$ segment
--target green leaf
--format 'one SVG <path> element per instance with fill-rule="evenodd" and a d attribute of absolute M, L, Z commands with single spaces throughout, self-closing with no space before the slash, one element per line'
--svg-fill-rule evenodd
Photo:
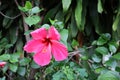
<path fill-rule="evenodd" d="M 95 54 L 92 56 L 93 61 L 98 63 L 101 62 L 101 58 Z"/>
<path fill-rule="evenodd" d="M 118 59 L 116 60 L 120 60 L 120 52 L 116 53 L 114 56 L 113 54 L 113 58 Z"/>
<path fill-rule="evenodd" d="M 79 46 L 78 40 L 77 42 L 75 39 L 73 39 L 71 44 L 73 48 L 77 46 Z"/>
<path fill-rule="evenodd" d="M 112 36 L 108 33 L 104 33 L 106 34 L 102 34 L 97 41 L 97 45 L 105 45 L 103 44 L 107 43 L 107 41 L 109 41 L 111 37 Z"/>
<path fill-rule="evenodd" d="M 18 68 L 18 65 L 16 64 L 10 64 L 10 70 L 14 72 L 16 72 Z"/>
<path fill-rule="evenodd" d="M 56 13 L 55 18 L 56 19 L 62 21 L 64 21 L 64 16 L 65 14 L 60 10 Z"/>
<path fill-rule="evenodd" d="M 26 12 L 32 9 L 32 4 L 28 1 L 27 0 L 24 7 L 18 6 L 18 9 L 24 12 Z"/>
<path fill-rule="evenodd" d="M 113 40 L 111 41 L 107 44 L 112 45 L 116 48 L 117 50 L 119 46 L 119 44 L 118 42 L 120 41 L 115 41 Z"/>
<path fill-rule="evenodd" d="M 9 35 L 8 36 L 10 39 L 11 44 L 14 44 L 17 40 L 18 36 L 16 35 L 17 29 L 17 27 L 14 27 L 14 26 L 10 28 L 9 31 Z"/>
<path fill-rule="evenodd" d="M 73 51 L 73 49 L 71 45 L 71 43 L 67 43 L 67 48 L 69 52 L 72 51 Z"/>
<path fill-rule="evenodd" d="M 115 70 L 118 72 L 120 72 L 120 67 L 118 65 Z"/>
<path fill-rule="evenodd" d="M 40 17 L 38 16 L 33 15 L 35 16 L 30 16 L 25 18 L 25 21 L 29 26 L 37 24 L 39 21 L 40 23 Z"/>
<path fill-rule="evenodd" d="M 55 20 L 57 19 L 53 20 L 49 18 L 50 23 L 53 25 L 54 25 L 57 20 Z"/>
<path fill-rule="evenodd" d="M 18 58 L 19 60 L 20 54 L 21 53 L 13 53 L 10 58 L 10 62 L 13 63 L 15 63 L 19 61 Z"/>
<path fill-rule="evenodd" d="M 68 80 L 75 80 L 74 73 L 72 68 L 68 66 L 63 66 L 62 69 L 63 73 L 67 76 Z"/>
<path fill-rule="evenodd" d="M 48 23 L 50 18 L 53 18 L 59 9 L 60 5 L 58 5 L 52 9 L 49 10 L 45 16 L 44 19 L 43 23 Z"/>
<path fill-rule="evenodd" d="M 25 6 L 25 8 L 30 9 L 32 9 L 32 5 L 30 1 L 26 1 Z"/>
<path fill-rule="evenodd" d="M 104 54 L 102 55 L 108 54 L 108 49 L 105 47 L 99 47 L 95 49 L 95 51 L 101 54 Z"/>
<path fill-rule="evenodd" d="M 0 56 L 0 60 L 4 61 L 5 60 L 6 61 L 10 59 L 10 55 L 8 54 L 4 54 Z"/>
<path fill-rule="evenodd" d="M 4 17 L 2 24 L 5 29 L 9 28 L 13 21 L 14 20 Z M 10 16 L 14 16 L 14 14 L 12 10 L 7 10 L 5 14 L 5 15 Z"/>
<path fill-rule="evenodd" d="M 68 34 L 68 30 L 66 29 L 62 29 L 64 30 L 60 31 L 61 36 L 61 40 L 67 47 L 67 42 Z"/>
<path fill-rule="evenodd" d="M 99 76 L 97 80 L 120 80 L 119 75 L 119 73 L 113 71 L 109 71 L 105 73 L 104 73 Z"/>
<path fill-rule="evenodd" d="M 17 73 L 22 76 L 24 76 L 26 72 L 26 68 L 24 67 L 18 67 Z"/>
<path fill-rule="evenodd" d="M 75 18 L 77 25 L 78 29 L 83 30 L 80 28 L 82 19 L 81 20 L 82 16 L 82 0 L 77 0 L 77 5 L 75 9 Z"/>
<path fill-rule="evenodd" d="M 62 0 L 63 12 L 66 12 L 69 8 L 72 1 L 73 0 Z"/>
<path fill-rule="evenodd" d="M 1 43 L 0 47 L 3 48 L 6 44 L 7 46 L 8 42 L 7 38 L 2 38 L 0 41 L 0 45 Z"/>
<path fill-rule="evenodd" d="M 64 23 L 60 21 L 55 21 L 55 23 L 53 25 L 60 30 L 63 30 L 64 26 Z"/>
<path fill-rule="evenodd" d="M 86 25 L 84 24 L 86 24 L 86 20 L 87 8 L 89 1 L 87 0 L 81 0 L 83 1 L 82 4 L 82 8 L 81 19 L 81 23 L 80 30 L 82 30 L 83 31 Z"/>
<path fill-rule="evenodd" d="M 48 24 L 44 24 L 40 27 L 48 29 L 50 28 L 50 25 Z"/>
<path fill-rule="evenodd" d="M 86 69 L 82 68 L 84 69 L 78 69 L 78 70 L 80 73 L 81 77 L 88 77 L 88 75 L 86 71 Z"/>
<path fill-rule="evenodd" d="M 107 70 L 103 67 L 99 67 L 95 69 L 96 74 L 97 73 L 100 73 L 105 70 Z"/>
<path fill-rule="evenodd" d="M 7 44 L 5 47 L 5 49 L 8 49 L 14 45 L 12 44 Z"/>
<path fill-rule="evenodd" d="M 23 66 L 28 65 L 31 60 L 30 58 L 24 58 L 20 60 L 20 65 Z"/>
<path fill-rule="evenodd" d="M 4 77 L 0 78 L 0 80 L 6 80 L 6 79 L 5 75 Z"/>
<path fill-rule="evenodd" d="M 50 22 L 56 29 L 61 30 L 64 28 L 64 23 L 61 21 L 54 19 L 56 20 L 49 19 Z"/>
<path fill-rule="evenodd" d="M 6 73 L 9 68 L 9 63 L 7 63 L 2 69 L 3 73 Z"/>
<path fill-rule="evenodd" d="M 96 10 L 97 6 L 96 4 L 95 6 L 96 2 L 97 1 L 91 1 L 91 4 L 89 5 L 90 9 L 90 12 L 89 10 L 90 14 L 90 21 L 88 21 L 90 25 L 87 26 L 90 26 L 90 29 L 93 24 L 94 25 L 96 33 L 100 34 L 101 33 L 102 33 L 104 29 L 103 28 L 103 27 L 100 23 L 99 15 L 97 9 Z M 92 22 L 92 25 L 91 24 Z"/>
<path fill-rule="evenodd" d="M 117 29 L 120 25 L 120 14 L 118 13 L 113 23 L 112 27 L 113 31 L 116 31 Z"/>
<path fill-rule="evenodd" d="M 110 33 L 105 33 L 101 35 L 102 38 L 106 40 L 110 40 L 111 36 Z"/>
<path fill-rule="evenodd" d="M 29 35 L 31 31 L 32 32 L 34 30 L 29 30 L 25 32 L 24 35 Z"/>
<path fill-rule="evenodd" d="M 39 13 L 41 11 L 39 7 L 35 6 L 37 7 L 33 7 L 29 12 L 29 14 L 33 15 L 34 14 Z"/>
<path fill-rule="evenodd" d="M 22 12 L 26 12 L 30 10 L 31 9 L 28 9 L 24 7 L 18 6 L 18 9 L 22 11 Z"/>
<path fill-rule="evenodd" d="M 24 44 L 22 40 L 22 36 L 20 37 L 19 35 L 19 40 L 17 40 L 16 45 L 17 45 L 16 48 L 17 52 L 19 52 L 23 53 L 23 44 Z"/>
<path fill-rule="evenodd" d="M 116 68 L 117 64 L 116 60 L 115 60 L 111 58 L 109 58 L 109 60 L 105 62 L 105 65 L 108 66 L 114 70 Z"/>
<path fill-rule="evenodd" d="M 115 53 L 117 50 L 115 46 L 113 45 L 109 45 L 109 50 L 113 53 Z"/>
<path fill-rule="evenodd" d="M 37 69 L 41 67 L 38 65 L 33 61 L 32 61 L 31 66 L 32 68 Z"/>
<path fill-rule="evenodd" d="M 100 0 L 98 0 L 97 9 L 99 13 L 102 13 L 103 11 L 102 1 Z"/>
<path fill-rule="evenodd" d="M 71 33 L 72 37 L 76 37 L 76 36 L 78 32 L 77 26 L 75 21 L 75 17 L 72 15 L 71 19 L 70 30 L 70 35 Z"/>
<path fill-rule="evenodd" d="M 63 72 L 59 71 L 56 72 L 56 73 L 51 76 L 53 77 L 52 80 L 61 80 L 61 79 L 65 80 L 66 78 Z"/>
<path fill-rule="evenodd" d="M 94 40 L 92 43 L 92 45 L 97 45 L 97 40 Z"/>
<path fill-rule="evenodd" d="M 108 40 L 106 40 L 101 37 L 100 36 L 97 42 L 97 45 L 103 45 L 108 42 L 106 41 Z"/>

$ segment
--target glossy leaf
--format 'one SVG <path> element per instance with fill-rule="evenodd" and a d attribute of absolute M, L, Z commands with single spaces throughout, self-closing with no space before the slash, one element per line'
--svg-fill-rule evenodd
<path fill-rule="evenodd" d="M 109 58 L 109 60 L 105 62 L 105 65 L 110 67 L 111 69 L 115 70 L 115 69 L 117 65 L 117 64 L 116 60 L 115 60 L 111 58 Z"/>
<path fill-rule="evenodd" d="M 57 72 L 54 74 L 53 74 L 52 78 L 53 76 L 52 80 L 55 80 L 66 79 L 65 75 L 63 74 L 65 73 L 63 73 L 59 71 Z"/>
<path fill-rule="evenodd" d="M 57 5 L 57 6 L 48 11 L 46 15 L 45 14 L 44 23 L 49 22 L 49 18 L 53 18 L 57 12 L 58 10 L 60 5 Z"/>
<path fill-rule="evenodd" d="M 62 0 L 62 4 L 63 10 L 65 13 L 69 8 L 72 1 L 73 0 Z"/>
<path fill-rule="evenodd" d="M 10 39 L 11 44 L 14 44 L 17 40 L 18 36 L 16 35 L 17 33 L 17 28 L 15 27 L 11 27 L 9 30 L 9 35 L 8 35 Z"/>
<path fill-rule="evenodd" d="M 83 77 L 88 77 L 88 74 L 86 73 L 86 69 L 82 68 L 84 69 L 79 69 L 80 75 Z"/>
<path fill-rule="evenodd" d="M 31 60 L 30 58 L 24 58 L 20 60 L 20 65 L 23 66 L 28 65 Z"/>
<path fill-rule="evenodd" d="M 107 33 L 103 34 L 102 34 L 97 41 L 97 45 L 103 45 L 109 41 L 111 37 L 111 35 Z"/>
<path fill-rule="evenodd" d="M 73 39 L 71 44 L 73 48 L 74 48 L 78 46 L 79 46 L 78 40 L 77 42 L 75 39 Z"/>
<path fill-rule="evenodd" d="M 64 29 L 60 32 L 61 37 L 61 41 L 67 46 L 67 42 L 68 34 L 68 30 Z"/>
<path fill-rule="evenodd" d="M 33 60 L 31 63 L 31 67 L 35 69 L 37 69 L 41 67 L 34 62 Z"/>
<path fill-rule="evenodd" d="M 95 49 L 95 51 L 101 54 L 104 54 L 102 55 L 108 54 L 108 49 L 105 47 L 99 47 Z"/>
<path fill-rule="evenodd" d="M 82 0 L 77 0 L 77 5 L 75 9 L 75 18 L 78 29 L 82 30 L 80 26 L 81 26 L 82 16 Z"/>
<path fill-rule="evenodd" d="M 101 58 L 99 56 L 95 55 L 92 56 L 93 61 L 98 63 L 101 62 Z"/>
<path fill-rule="evenodd" d="M 35 6 L 37 7 L 33 7 L 29 12 L 29 14 L 33 15 L 34 14 L 39 13 L 41 11 L 39 7 Z"/>
<path fill-rule="evenodd" d="M 97 42 L 97 45 L 103 45 L 108 42 L 106 41 L 108 40 L 106 40 L 101 37 L 100 36 Z"/>
<path fill-rule="evenodd" d="M 32 5 L 30 1 L 26 1 L 25 6 L 25 8 L 30 9 L 32 8 Z"/>
<path fill-rule="evenodd" d="M 0 55 L 0 60 L 4 60 L 2 61 L 6 60 L 6 61 L 10 59 L 10 54 L 2 54 L 4 55 Z"/>
<path fill-rule="evenodd" d="M 101 12 L 102 14 L 103 10 L 102 0 L 98 0 L 97 9 L 100 14 Z"/>
<path fill-rule="evenodd" d="M 109 50 L 113 53 L 115 53 L 117 50 L 115 46 L 113 45 L 109 45 Z"/>
<path fill-rule="evenodd" d="M 24 67 L 18 67 L 17 73 L 22 76 L 24 76 L 26 72 L 26 68 Z"/>
<path fill-rule="evenodd" d="M 5 75 L 4 77 L 0 78 L 0 80 L 6 80 L 6 79 Z"/>
<path fill-rule="evenodd" d="M 118 75 L 120 75 L 116 72 L 109 71 L 105 73 L 100 75 L 97 80 L 119 80 L 120 79 Z"/>
<path fill-rule="evenodd" d="M 10 56 L 10 60 L 8 60 L 12 63 L 14 63 L 18 62 L 20 57 L 20 53 L 14 53 Z"/>
<path fill-rule="evenodd" d="M 113 58 L 118 59 L 116 60 L 120 60 L 120 53 L 119 52 L 117 53 L 114 55 L 113 54 Z"/>
<path fill-rule="evenodd" d="M 115 32 L 120 25 L 120 15 L 118 13 L 113 23 L 112 28 Z"/>
<path fill-rule="evenodd" d="M 78 29 L 76 23 L 75 18 L 72 14 L 71 21 L 70 28 L 71 32 L 70 32 L 72 36 L 72 37 L 76 37 L 77 33 L 78 33 Z"/>
<path fill-rule="evenodd" d="M 39 21 L 40 23 L 40 17 L 38 16 L 30 16 L 25 18 L 25 22 L 30 26 L 37 24 Z"/>
<path fill-rule="evenodd" d="M 32 9 L 32 4 L 28 1 L 27 0 L 24 7 L 18 6 L 18 9 L 24 12 L 26 12 Z"/>
<path fill-rule="evenodd" d="M 10 70 L 14 72 L 16 72 L 18 68 L 18 65 L 16 64 L 10 64 Z"/>
<path fill-rule="evenodd" d="M 2 24 L 4 28 L 7 28 L 5 29 L 9 28 L 13 21 L 14 20 L 4 17 Z M 13 14 L 12 10 L 7 10 L 9 11 L 5 11 L 7 12 L 4 14 L 9 16 L 13 15 Z"/>

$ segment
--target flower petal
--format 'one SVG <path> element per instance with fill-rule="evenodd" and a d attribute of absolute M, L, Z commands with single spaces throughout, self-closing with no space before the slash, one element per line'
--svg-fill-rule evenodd
<path fill-rule="evenodd" d="M 0 62 L 0 67 L 4 67 L 6 63 L 7 62 Z"/>
<path fill-rule="evenodd" d="M 35 54 L 34 56 L 34 60 L 38 65 L 43 66 L 48 65 L 50 62 L 51 57 L 52 59 L 51 52 L 51 46 L 50 45 L 43 47 L 43 48 L 40 52 Z"/>
<path fill-rule="evenodd" d="M 53 56 L 54 56 L 56 61 L 60 61 L 66 59 L 68 55 L 68 52 L 66 47 L 64 47 L 66 46 L 57 41 L 53 40 L 52 41 L 52 50 Z"/>
<path fill-rule="evenodd" d="M 24 50 L 28 52 L 29 53 L 33 52 L 36 53 L 40 51 L 41 51 L 41 50 L 44 45 L 40 40 L 31 40 L 28 42 L 27 43 L 24 47 Z"/>
<path fill-rule="evenodd" d="M 32 32 L 31 33 L 32 37 L 34 38 L 32 39 L 44 39 L 47 35 L 47 30 L 44 28 L 40 28 Z"/>
<path fill-rule="evenodd" d="M 51 38 L 53 40 L 60 40 L 60 35 L 58 31 L 56 30 L 54 26 L 51 26 L 48 32 L 49 34 L 48 33 L 49 38 Z"/>

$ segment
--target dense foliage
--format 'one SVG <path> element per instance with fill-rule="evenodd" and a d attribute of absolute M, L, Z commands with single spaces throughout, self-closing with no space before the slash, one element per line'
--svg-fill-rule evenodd
<path fill-rule="evenodd" d="M 120 80 L 120 45 L 119 47 L 120 39 L 120 0 L 26 0 L 0 0 L 0 62 L 7 62 L 5 66 L 0 68 L 0 80 Z M 30 32 L 34 30 L 43 27 L 48 28 L 52 25 L 57 29 L 61 36 L 61 40 L 60 40 L 63 44 L 67 46 L 69 54 L 68 59 L 60 62 L 56 61 L 52 59 L 49 65 L 43 67 L 38 65 L 34 62 L 32 57 L 34 53 L 29 54 L 23 50 L 24 45 L 28 42 L 31 38 Z"/>

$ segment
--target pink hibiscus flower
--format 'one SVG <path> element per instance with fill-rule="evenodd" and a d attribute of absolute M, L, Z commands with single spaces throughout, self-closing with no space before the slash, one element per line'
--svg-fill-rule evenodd
<path fill-rule="evenodd" d="M 4 67 L 6 63 L 7 62 L 0 62 L 0 67 Z"/>
<path fill-rule="evenodd" d="M 49 64 L 53 54 L 53 57 L 54 55 L 56 61 L 61 61 L 67 58 L 68 54 L 67 49 L 63 44 L 59 42 L 60 40 L 60 35 L 56 29 L 55 29 L 52 25 L 48 31 L 46 28 L 41 28 L 36 30 L 32 32 L 31 33 L 33 39 L 28 42 L 24 47 L 24 50 L 28 52 L 29 53 L 33 52 L 35 53 L 33 57 L 34 61 L 39 65 L 44 66 Z"/>

